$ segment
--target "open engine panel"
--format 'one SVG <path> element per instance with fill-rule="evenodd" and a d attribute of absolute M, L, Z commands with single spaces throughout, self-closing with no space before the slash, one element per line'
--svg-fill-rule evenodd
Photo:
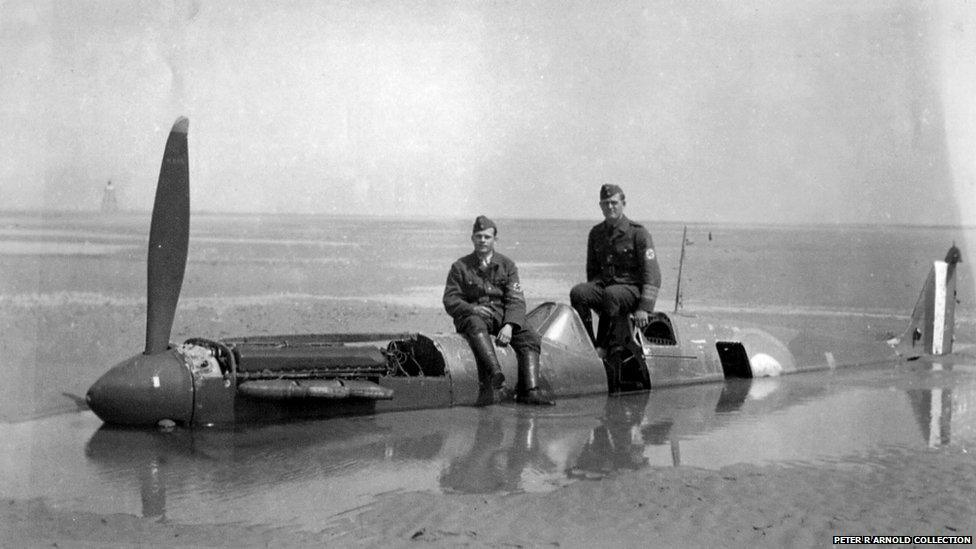
<path fill-rule="evenodd" d="M 415 334 L 407 338 L 392 340 L 384 351 L 390 370 L 388 375 L 414 377 L 445 376 L 445 363 L 443 355 L 431 339 L 421 334 Z"/>

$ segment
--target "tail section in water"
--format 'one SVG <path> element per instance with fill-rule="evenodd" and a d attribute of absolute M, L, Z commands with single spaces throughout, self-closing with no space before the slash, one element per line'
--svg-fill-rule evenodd
<path fill-rule="evenodd" d="M 913 311 L 909 325 L 901 337 L 892 341 L 899 353 L 908 356 L 918 356 L 924 354 L 942 355 L 951 353 L 954 334 L 954 318 L 956 299 L 956 264 L 962 261 L 961 254 L 954 244 L 949 250 L 944 261 L 935 261 L 930 271 Z"/>

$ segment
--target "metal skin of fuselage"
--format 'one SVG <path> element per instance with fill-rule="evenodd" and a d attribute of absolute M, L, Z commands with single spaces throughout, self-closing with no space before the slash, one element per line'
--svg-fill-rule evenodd
<path fill-rule="evenodd" d="M 337 334 L 246 337 L 217 341 L 191 339 L 180 345 L 167 344 L 185 264 L 189 206 L 186 137 L 188 123 L 181 117 L 173 127 L 164 156 L 154 208 L 150 241 L 149 292 L 146 351 L 110 368 L 87 392 L 88 407 L 106 423 L 136 426 L 169 425 L 204 426 L 369 414 L 415 409 L 484 405 L 476 361 L 465 338 L 458 334 Z M 802 350 L 758 327 L 682 313 L 653 315 L 650 327 L 635 335 L 634 354 L 623 366 L 644 380 L 637 389 L 720 381 L 732 377 L 759 377 L 897 359 L 896 350 L 884 342 L 858 342 L 854 346 L 827 340 L 813 349 L 807 339 Z M 576 312 L 566 304 L 545 303 L 528 314 L 529 324 L 542 335 L 541 384 L 558 398 L 619 391 L 602 359 L 597 354 Z M 506 379 L 518 379 L 516 354 L 507 346 L 495 348 Z M 175 223 L 169 211 L 178 209 Z"/>
<path fill-rule="evenodd" d="M 218 343 L 232 350 L 234 358 L 226 369 L 205 364 L 201 367 L 186 356 L 185 346 L 175 346 L 155 356 L 138 355 L 107 372 L 89 391 L 90 408 L 107 423 L 149 426 L 166 419 L 182 425 L 220 425 L 368 414 L 415 409 L 480 405 L 477 364 L 466 340 L 459 334 L 439 333 L 435 334 L 402 334 L 388 339 L 380 335 L 330 335 L 266 336 L 234 339 Z M 758 377 L 891 360 L 895 354 L 884 342 L 859 346 L 849 357 L 836 356 L 837 348 L 824 361 L 798 364 L 788 346 L 759 328 L 718 322 L 690 314 L 657 315 L 659 321 L 669 320 L 675 336 L 673 344 L 644 343 L 643 350 L 652 387 L 723 381 L 729 377 Z M 304 355 L 303 367 L 310 375 L 290 382 L 299 385 L 330 377 L 326 368 L 315 378 L 315 355 L 329 349 L 332 355 L 361 355 L 364 347 L 378 352 L 388 350 L 391 342 L 419 340 L 431 343 L 444 360 L 442 375 L 405 375 L 390 368 L 388 373 L 368 378 L 371 383 L 392 391 L 392 398 L 319 398 L 299 395 L 251 396 L 240 389 L 256 367 L 266 377 L 289 378 L 296 355 Z M 545 303 L 529 313 L 530 321 L 542 334 L 541 381 L 557 398 L 608 393 L 607 369 L 590 342 L 575 311 L 565 304 Z M 766 371 L 729 372 L 730 359 L 721 355 L 719 349 L 741 345 L 751 363 L 762 364 Z M 506 379 L 517 379 L 517 361 L 512 348 L 499 346 L 495 348 Z M 206 346 L 191 345 L 199 352 Z"/>

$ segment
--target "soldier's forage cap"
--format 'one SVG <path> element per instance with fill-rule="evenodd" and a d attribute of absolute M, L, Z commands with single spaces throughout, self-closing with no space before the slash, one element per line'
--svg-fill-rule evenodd
<path fill-rule="evenodd" d="M 489 229 L 494 229 L 495 234 L 497 234 L 497 227 L 494 222 L 485 216 L 481 215 L 475 219 L 472 230 L 472 234 L 478 232 L 483 231 Z"/>
<path fill-rule="evenodd" d="M 624 193 L 622 189 L 618 185 L 612 184 L 603 184 L 600 190 L 600 199 L 602 200 L 610 198 L 616 194 L 620 193 L 622 200 L 624 197 Z"/>

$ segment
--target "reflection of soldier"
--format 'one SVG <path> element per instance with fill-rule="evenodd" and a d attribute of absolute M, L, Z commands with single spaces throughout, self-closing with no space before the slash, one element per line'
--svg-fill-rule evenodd
<path fill-rule="evenodd" d="M 636 470 L 645 466 L 649 460 L 643 455 L 646 444 L 662 444 L 666 441 L 672 425 L 672 421 L 661 421 L 640 429 L 649 397 L 648 392 L 619 398 L 608 398 L 604 417 L 600 425 L 593 429 L 589 441 L 585 444 L 575 465 L 567 471 L 568 476 L 574 478 L 601 478 L 620 469 Z"/>
<path fill-rule="evenodd" d="M 482 415 L 477 427 L 474 444 L 468 453 L 453 460 L 441 476 L 440 481 L 442 487 L 464 493 L 489 493 L 503 491 L 509 492 L 521 490 L 521 475 L 528 466 L 541 470 L 553 469 L 554 464 L 538 447 L 534 417 L 518 417 L 515 429 L 515 435 L 510 447 L 504 449 L 504 437 L 505 433 L 502 420 Z"/>
<path fill-rule="evenodd" d="M 518 401 L 530 404 L 553 405 L 552 398 L 540 386 L 540 336 L 528 326 L 525 316 L 525 303 L 516 265 L 512 260 L 493 250 L 498 227 L 486 216 L 478 216 L 473 224 L 471 239 L 475 249 L 472 253 L 459 259 L 451 266 L 443 296 L 444 309 L 453 317 L 456 330 L 466 336 L 477 361 L 482 385 L 483 402 L 492 402 L 491 391 L 503 392 L 505 379 L 497 358 L 491 336 L 501 345 L 511 344 L 517 355 L 519 372 Z"/>

